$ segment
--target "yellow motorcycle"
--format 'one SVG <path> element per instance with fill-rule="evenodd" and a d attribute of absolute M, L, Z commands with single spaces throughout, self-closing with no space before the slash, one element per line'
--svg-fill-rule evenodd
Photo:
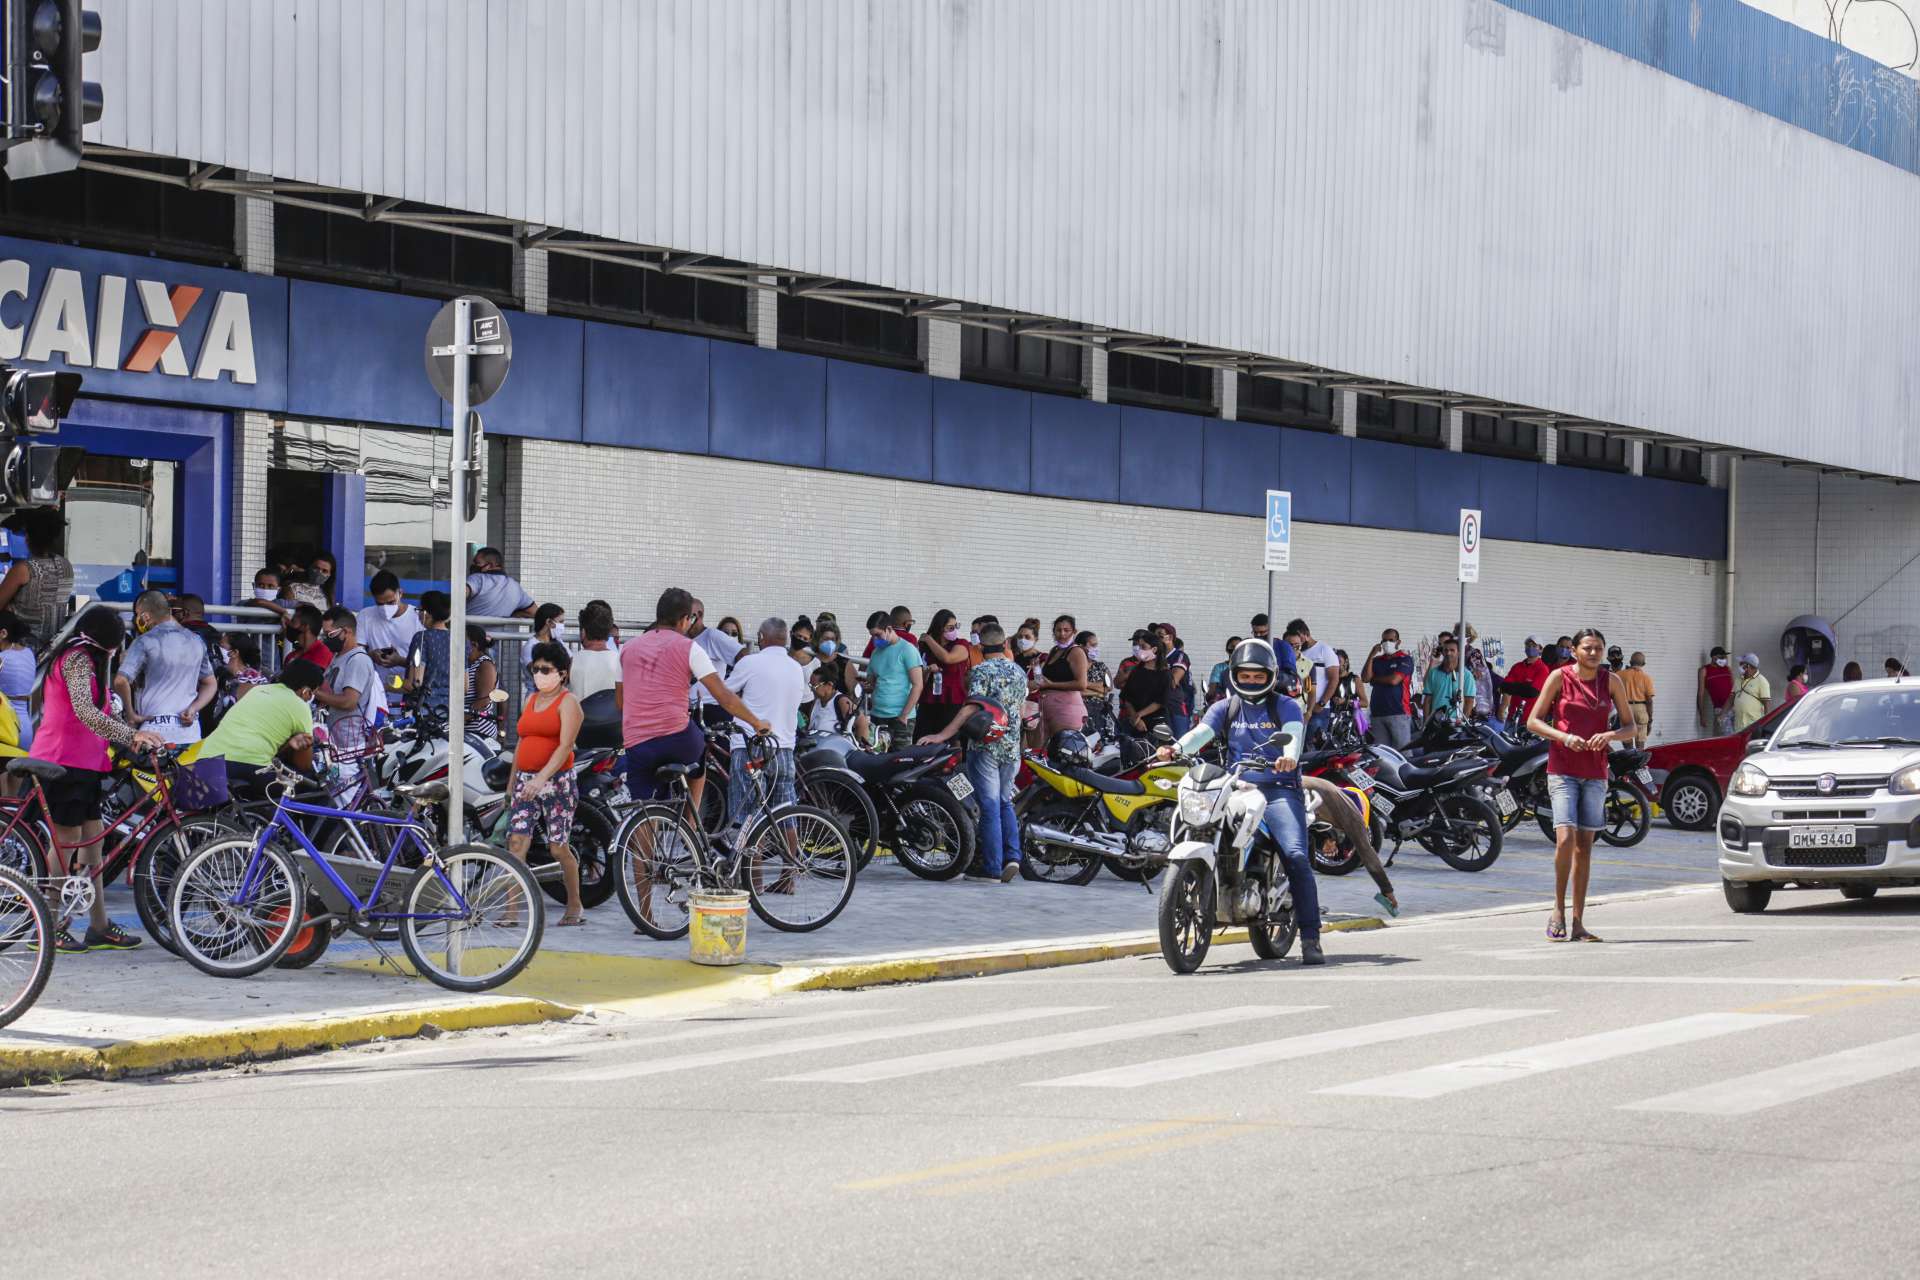
<path fill-rule="evenodd" d="M 1027 878 L 1082 886 L 1094 878 L 1103 864 L 1119 879 L 1143 884 L 1152 880 L 1164 866 L 1178 785 L 1188 770 L 1184 763 L 1144 763 L 1120 777 L 1093 770 L 1083 737 L 1068 729 L 1056 735 L 1045 757 L 1027 754 L 1024 761 L 1034 780 L 1016 799 L 1015 808 L 1019 820 L 1023 871 Z"/>

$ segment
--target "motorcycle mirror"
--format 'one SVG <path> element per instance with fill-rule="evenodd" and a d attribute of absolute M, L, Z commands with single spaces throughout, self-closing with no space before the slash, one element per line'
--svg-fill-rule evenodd
<path fill-rule="evenodd" d="M 1174 741 L 1174 735 L 1169 725 L 1162 723 L 1155 725 L 1150 734 L 1153 740 L 1164 743 Z"/>
<path fill-rule="evenodd" d="M 1283 749 L 1293 744 L 1293 735 L 1283 732 L 1279 732 L 1270 737 L 1265 745 L 1278 749 Z"/>

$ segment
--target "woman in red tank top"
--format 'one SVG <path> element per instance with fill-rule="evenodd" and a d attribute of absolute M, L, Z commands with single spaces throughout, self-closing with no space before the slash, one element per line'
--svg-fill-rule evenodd
<path fill-rule="evenodd" d="M 1556 836 L 1556 906 L 1546 929 L 1550 940 L 1601 941 L 1584 928 L 1583 918 L 1595 833 L 1604 826 L 1604 808 L 1609 775 L 1608 754 L 1612 742 L 1631 738 L 1636 731 L 1623 681 L 1604 666 L 1606 639 L 1597 629 L 1587 628 L 1573 636 L 1573 663 L 1551 671 L 1528 717 L 1528 729 L 1549 743 L 1547 770 Z M 1569 921 L 1566 900 L 1570 878 L 1573 891 L 1573 912 Z"/>

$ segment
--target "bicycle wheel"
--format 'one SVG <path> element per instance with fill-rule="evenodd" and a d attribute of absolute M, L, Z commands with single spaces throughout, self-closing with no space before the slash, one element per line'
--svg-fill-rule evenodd
<path fill-rule="evenodd" d="M 858 870 L 865 870 L 876 852 L 879 822 L 876 807 L 862 785 L 855 778 L 818 771 L 811 774 L 802 772 L 797 785 L 805 803 L 824 810 L 834 817 L 854 844 Z"/>
<path fill-rule="evenodd" d="M 5 1027 L 25 1013 L 34 1004 L 47 983 L 56 954 L 52 940 L 55 928 L 51 912 L 43 898 L 24 876 L 10 868 L 0 867 L 0 1027 Z"/>
<path fill-rule="evenodd" d="M 521 862 L 488 845 L 464 845 L 439 851 L 437 867 L 430 865 L 417 874 L 407 898 L 400 930 L 403 947 L 418 972 L 443 987 L 460 992 L 486 991 L 509 981 L 525 967 L 539 948 L 544 928 L 544 899 L 532 874 Z"/>
<path fill-rule="evenodd" d="M 602 904 L 613 895 L 615 887 L 610 864 L 616 825 L 604 806 L 596 801 L 582 800 L 578 805 L 570 836 L 570 848 L 579 863 L 580 895 L 583 908 L 591 909 Z M 566 901 L 564 880 L 556 877 L 539 881 L 549 898 L 564 905 Z"/>
<path fill-rule="evenodd" d="M 170 906 L 170 925 L 178 954 L 208 975 L 241 978 L 269 968 L 285 953 L 302 926 L 306 894 L 304 881 L 285 853 L 269 844 L 255 858 L 256 840 L 217 841 L 189 857 L 175 878 Z"/>
<path fill-rule="evenodd" d="M 673 809 L 662 805 L 645 805 L 630 812 L 617 832 L 613 847 L 616 887 L 623 909 L 639 931 L 661 941 L 685 937 L 690 927 L 690 895 L 694 879 L 699 837 Z"/>
<path fill-rule="evenodd" d="M 167 951 L 178 954 L 168 915 L 173 883 L 180 869 L 196 850 L 218 840 L 235 838 L 225 826 L 213 819 L 195 818 L 169 825 L 151 835 L 139 853 L 130 876 L 138 915 L 149 936 Z"/>
<path fill-rule="evenodd" d="M 22 821 L 0 841 L 0 866 L 17 872 L 31 881 L 38 882 L 47 877 L 47 834 L 38 822 Z M 20 802 L 10 799 L 0 810 L 0 827 L 7 821 L 11 821 Z"/>
<path fill-rule="evenodd" d="M 852 841 L 830 812 L 810 806 L 786 805 L 761 818 L 746 837 L 745 852 L 746 887 L 755 913 L 772 927 L 790 932 L 808 932 L 826 925 L 843 910 L 853 891 L 857 859 Z"/>

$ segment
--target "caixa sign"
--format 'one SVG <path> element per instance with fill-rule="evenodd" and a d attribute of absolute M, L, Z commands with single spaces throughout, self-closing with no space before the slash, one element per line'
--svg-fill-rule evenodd
<path fill-rule="evenodd" d="M 272 407 L 285 399 L 287 283 L 278 279 L 127 255 L 99 253 L 0 237 L 0 361 L 73 370 L 86 376 L 85 393 L 244 407 Z"/>

